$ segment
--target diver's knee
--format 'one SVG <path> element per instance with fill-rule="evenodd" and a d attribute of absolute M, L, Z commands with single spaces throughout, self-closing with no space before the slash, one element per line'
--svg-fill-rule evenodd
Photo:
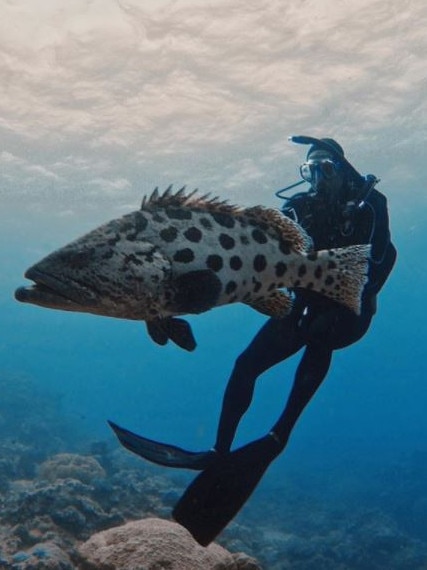
<path fill-rule="evenodd" d="M 245 377 L 246 378 L 249 376 L 254 377 L 255 364 L 251 355 L 250 351 L 245 351 L 236 358 L 232 374 L 233 377 L 241 378 Z"/>

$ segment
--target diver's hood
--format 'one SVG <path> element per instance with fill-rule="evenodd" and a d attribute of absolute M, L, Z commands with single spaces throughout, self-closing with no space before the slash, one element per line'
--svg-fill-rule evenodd
<path fill-rule="evenodd" d="M 320 150 L 325 150 L 331 153 L 336 157 L 342 162 L 343 162 L 348 169 L 351 173 L 357 180 L 364 181 L 365 179 L 351 164 L 345 157 L 343 153 L 338 152 L 336 147 L 327 140 L 308 136 L 290 136 L 289 139 L 290 141 L 298 144 L 313 145 Z"/>

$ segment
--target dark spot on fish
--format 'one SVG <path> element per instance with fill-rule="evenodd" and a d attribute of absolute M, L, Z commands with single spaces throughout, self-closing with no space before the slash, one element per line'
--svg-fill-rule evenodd
<path fill-rule="evenodd" d="M 140 212 L 135 212 L 135 224 L 134 229 L 136 233 L 139 233 L 145 230 L 148 224 L 148 222 L 144 215 Z"/>
<path fill-rule="evenodd" d="M 254 259 L 253 266 L 255 271 L 259 272 L 263 271 L 266 267 L 267 266 L 267 262 L 265 256 L 261 254 L 257 254 Z"/>
<path fill-rule="evenodd" d="M 313 261 L 317 260 L 318 256 L 318 255 L 317 251 L 312 251 L 307 255 L 307 259 L 311 261 Z"/>
<path fill-rule="evenodd" d="M 241 258 L 238 256 L 232 256 L 230 259 L 230 268 L 237 271 L 238 270 L 240 270 L 243 264 Z"/>
<path fill-rule="evenodd" d="M 205 217 L 201 217 L 200 220 L 201 225 L 205 228 L 208 229 L 212 229 L 212 221 Z"/>
<path fill-rule="evenodd" d="M 252 232 L 252 237 L 256 242 L 260 244 L 264 244 L 267 242 L 267 238 L 264 232 L 257 228 L 255 228 Z"/>
<path fill-rule="evenodd" d="M 222 257 L 216 254 L 212 254 L 207 257 L 206 262 L 207 267 L 212 270 L 216 272 L 221 270 L 223 266 L 223 261 Z"/>
<path fill-rule="evenodd" d="M 135 224 L 130 222 L 131 221 L 125 221 L 127 222 L 123 222 L 120 228 L 121 231 L 124 232 L 130 231 L 134 231 L 135 227 Z"/>
<path fill-rule="evenodd" d="M 230 304 L 236 302 L 238 298 L 238 296 L 236 295 L 232 295 L 234 296 L 230 297 L 229 301 L 228 301 Z"/>
<path fill-rule="evenodd" d="M 254 277 L 252 279 L 253 285 L 254 283 L 253 292 L 257 293 L 262 287 L 262 283 L 259 281 Z"/>
<path fill-rule="evenodd" d="M 110 249 L 104 253 L 101 257 L 106 260 L 107 259 L 111 259 L 113 257 L 114 253 L 113 249 Z"/>
<path fill-rule="evenodd" d="M 325 280 L 325 285 L 328 286 L 332 285 L 334 283 L 334 279 L 333 277 L 329 275 Z"/>
<path fill-rule="evenodd" d="M 321 278 L 323 273 L 322 268 L 320 265 L 318 266 L 317 266 L 315 270 L 314 275 L 317 279 L 319 279 Z"/>
<path fill-rule="evenodd" d="M 234 292 L 237 288 L 237 283 L 234 281 L 229 281 L 226 286 L 225 288 L 225 292 L 226 294 L 230 294 Z"/>
<path fill-rule="evenodd" d="M 307 265 L 303 264 L 299 267 L 298 271 L 298 275 L 299 277 L 303 277 L 306 274 L 307 270 L 306 266 Z"/>
<path fill-rule="evenodd" d="M 249 301 L 251 298 L 251 292 L 250 294 L 249 292 L 245 294 L 242 300 L 245 302 Z"/>
<path fill-rule="evenodd" d="M 91 262 L 95 253 L 95 248 L 89 248 L 83 250 L 72 253 L 64 252 L 64 261 L 66 261 L 67 265 L 73 269 L 83 269 L 87 267 Z"/>
<path fill-rule="evenodd" d="M 281 277 L 286 273 L 287 269 L 287 265 L 283 262 L 278 262 L 275 267 L 276 276 L 279 277 Z"/>
<path fill-rule="evenodd" d="M 279 244 L 279 248 L 282 253 L 286 255 L 289 255 L 291 252 L 291 242 L 284 240 L 280 240 Z"/>
<path fill-rule="evenodd" d="M 271 291 L 277 288 L 276 284 L 274 283 L 273 283 L 269 285 L 268 290 L 268 291 L 272 292 Z"/>
<path fill-rule="evenodd" d="M 313 282 L 310 282 L 306 284 L 306 289 L 310 290 L 313 289 L 314 285 Z"/>
<path fill-rule="evenodd" d="M 169 226 L 169 227 L 162 229 L 159 233 L 159 237 L 166 242 L 171 242 L 175 240 L 178 234 L 177 228 L 173 226 Z"/>
<path fill-rule="evenodd" d="M 301 283 L 302 282 L 298 279 L 294 281 L 293 286 L 294 287 L 299 287 Z"/>
<path fill-rule="evenodd" d="M 120 234 L 115 234 L 115 236 L 111 238 L 108 239 L 107 244 L 111 246 L 115 246 L 120 240 L 121 238 Z"/>
<path fill-rule="evenodd" d="M 260 221 L 257 217 L 257 219 L 252 218 L 250 219 L 249 220 L 249 224 L 253 226 L 256 226 L 263 231 L 267 231 L 269 227 L 269 225 L 265 222 Z"/>
<path fill-rule="evenodd" d="M 335 254 L 334 250 L 330 249 L 329 248 L 328 253 L 330 256 L 331 257 L 335 256 Z"/>
<path fill-rule="evenodd" d="M 167 209 L 166 207 L 166 215 L 171 219 L 188 220 L 192 218 L 192 212 L 189 210 L 181 208 L 168 207 Z"/>
<path fill-rule="evenodd" d="M 189 241 L 194 242 L 198 242 L 201 240 L 202 236 L 202 232 L 196 227 L 192 226 L 184 232 L 184 235 Z"/>
<path fill-rule="evenodd" d="M 188 263 L 194 260 L 194 251 L 189 248 L 186 248 L 179 250 L 175 253 L 173 257 L 174 261 L 184 263 Z"/>
<path fill-rule="evenodd" d="M 329 261 L 327 266 L 329 270 L 330 268 L 331 270 L 336 269 L 337 265 L 336 262 L 332 261 Z"/>
<path fill-rule="evenodd" d="M 222 233 L 219 237 L 219 241 L 222 248 L 228 250 L 232 249 L 235 245 L 235 241 L 232 237 L 227 234 Z"/>
<path fill-rule="evenodd" d="M 212 215 L 213 219 L 220 225 L 227 228 L 233 228 L 235 224 L 235 221 L 233 217 L 229 214 L 222 212 L 213 212 Z"/>
<path fill-rule="evenodd" d="M 336 291 L 339 291 L 341 288 L 340 284 L 336 284 L 334 288 Z"/>
<path fill-rule="evenodd" d="M 164 223 L 166 219 L 157 212 L 155 212 L 152 217 L 153 221 L 157 222 L 158 223 Z"/>
<path fill-rule="evenodd" d="M 244 234 L 240 236 L 240 242 L 244 245 L 248 245 L 250 243 L 248 237 Z"/>
<path fill-rule="evenodd" d="M 133 253 L 131 254 L 125 255 L 124 259 L 126 264 L 128 263 L 132 263 L 135 265 L 141 266 L 143 263 L 141 259 L 134 254 Z"/>

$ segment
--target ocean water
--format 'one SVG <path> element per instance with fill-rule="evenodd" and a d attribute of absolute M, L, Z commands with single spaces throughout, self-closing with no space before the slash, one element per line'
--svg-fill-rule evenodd
<path fill-rule="evenodd" d="M 229 306 L 189 318 L 199 346 L 193 354 L 172 346 L 158 347 L 148 337 L 143 323 L 54 311 L 16 303 L 13 290 L 25 283 L 23 271 L 44 255 L 107 220 L 137 208 L 143 194 L 172 183 L 209 191 L 233 202 L 281 207 L 273 192 L 295 181 L 307 149 L 286 142 L 289 134 L 335 137 L 344 147 L 349 160 L 362 172 L 373 172 L 382 179 L 379 188 L 388 198 L 392 235 L 399 259 L 379 298 L 379 308 L 368 334 L 358 343 L 336 353 L 328 377 L 298 423 L 286 451 L 273 464 L 237 520 L 292 534 L 314 527 L 319 535 L 336 531 L 358 515 L 366 522 L 369 513 L 380 513 L 396 537 L 405 537 L 423 552 L 427 542 L 427 413 L 425 222 L 427 207 L 425 160 L 426 104 L 425 26 L 427 13 L 423 0 L 393 4 L 380 0 L 356 3 L 307 2 L 216 2 L 126 3 L 104 2 L 47 3 L 40 13 L 29 0 L 18 4 L 0 3 L 2 63 L 0 178 L 0 374 L 5 396 L 0 397 L 0 438 L 10 442 L 38 406 L 57 427 L 68 450 L 88 450 L 93 442 L 104 442 L 112 449 L 119 447 L 105 420 L 110 419 L 148 437 L 198 451 L 213 444 L 224 389 L 235 359 L 266 320 L 246 306 Z M 265 373 L 258 381 L 253 404 L 241 424 L 235 443 L 236 447 L 265 434 L 282 411 L 300 354 Z M 28 429 L 41 460 L 49 456 L 51 439 L 42 421 Z M 408 567 L 392 561 L 397 552 L 389 550 L 390 567 Z M 367 568 L 366 562 L 336 568 Z M 274 568 L 289 568 L 276 559 Z M 418 568 L 425 568 L 421 553 Z"/>

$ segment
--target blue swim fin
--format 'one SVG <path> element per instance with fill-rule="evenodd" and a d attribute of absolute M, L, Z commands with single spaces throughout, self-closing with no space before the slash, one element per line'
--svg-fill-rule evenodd
<path fill-rule="evenodd" d="M 277 456 L 282 449 L 272 436 L 268 435 L 237 450 L 225 456 L 219 457 L 218 460 L 197 476 L 187 489 L 173 510 L 173 518 L 180 524 L 186 528 L 201 545 L 206 546 L 216 537 L 235 516 L 251 495 L 270 464 Z"/>
<path fill-rule="evenodd" d="M 111 421 L 107 421 L 122 445 L 132 452 L 153 463 L 169 467 L 193 469 L 194 470 L 203 470 L 211 464 L 217 459 L 217 454 L 215 450 L 199 452 L 191 452 L 178 447 L 145 438 L 119 426 Z"/>

